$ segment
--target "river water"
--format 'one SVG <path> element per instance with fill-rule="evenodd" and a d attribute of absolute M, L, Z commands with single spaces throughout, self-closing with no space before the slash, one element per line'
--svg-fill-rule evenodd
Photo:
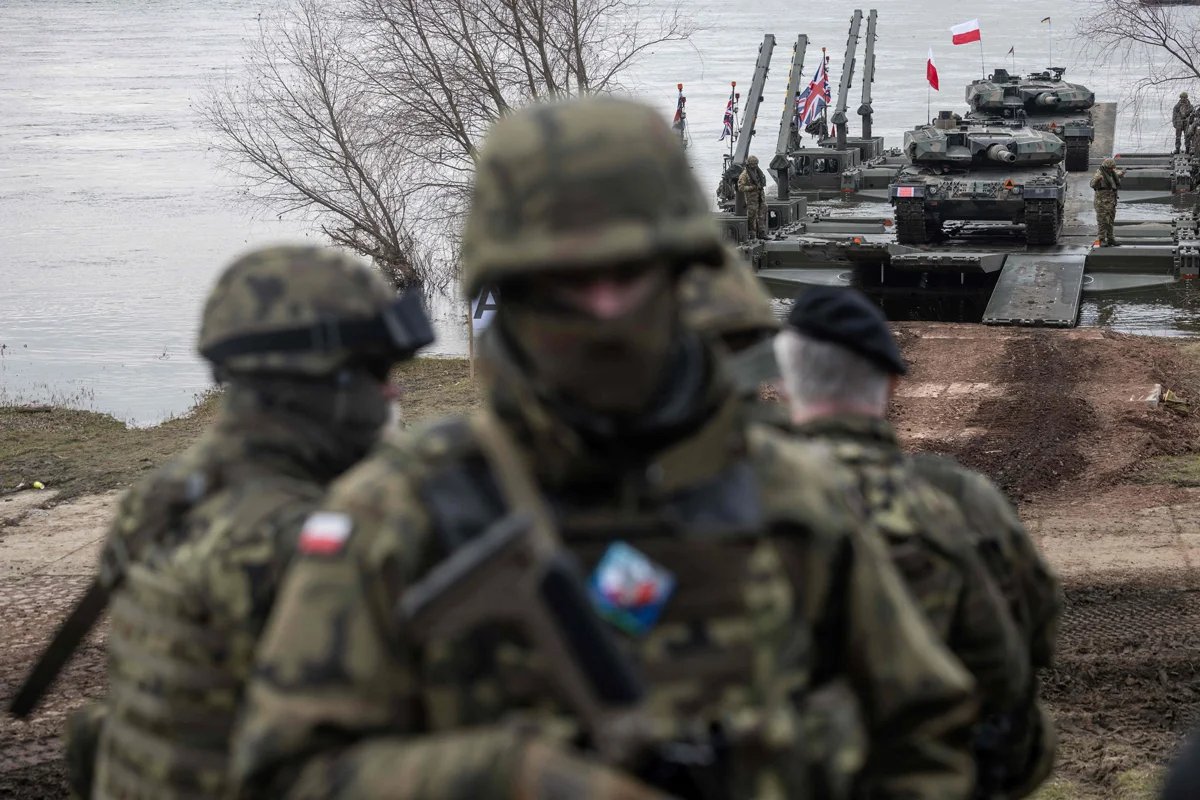
<path fill-rule="evenodd" d="M 58 402 L 107 412 L 138 425 L 184 411 L 209 384 L 208 371 L 192 350 L 203 295 L 223 264 L 248 247 L 276 240 L 320 239 L 303 219 L 280 219 L 241 200 L 237 185 L 210 156 L 193 105 L 212 82 L 237 69 L 248 38 L 255 34 L 258 15 L 275 4 L 242 0 L 8 0 L 0 4 L 0 353 L 0 402 Z M 631 72 L 626 88 L 672 114 L 678 81 L 686 84 L 693 166 L 706 189 L 716 186 L 724 144 L 717 141 L 730 81 L 738 81 L 744 109 L 757 49 L 766 31 L 778 37 L 753 151 L 767 156 L 774 145 L 795 35 L 805 31 L 810 41 L 805 73 L 813 72 L 821 46 L 829 49 L 835 93 L 852 4 L 802 5 L 790 0 L 684 0 L 685 14 L 698 29 L 690 42 L 658 46 Z M 981 74 L 979 45 L 951 47 L 948 26 L 974 16 L 980 17 L 988 66 L 1013 64 L 1007 48 L 1015 48 L 1017 70 L 1041 69 L 1047 61 L 1047 13 L 1054 19 L 1054 60 L 1105 99 L 1117 99 L 1130 82 L 1120 64 L 1089 63 L 1074 50 L 1071 31 L 1081 7 L 1077 2 L 1018 0 L 975 6 L 941 0 L 883 0 L 878 3 L 877 77 L 874 87 L 875 133 L 898 145 L 902 131 L 926 118 L 925 52 L 932 45 L 944 91 L 932 94 L 932 107 L 962 107 L 962 85 Z M 1171 289 L 1084 308 L 1084 321 L 1157 334 L 1200 330 L 1200 310 L 1185 289 Z M 1118 147 L 1156 150 L 1167 143 L 1166 102 L 1148 102 L 1139 126 L 1118 122 Z M 455 303 L 440 301 L 438 353 L 462 353 L 466 344 Z M 849 105 L 855 134 L 860 90 L 857 81 Z"/>

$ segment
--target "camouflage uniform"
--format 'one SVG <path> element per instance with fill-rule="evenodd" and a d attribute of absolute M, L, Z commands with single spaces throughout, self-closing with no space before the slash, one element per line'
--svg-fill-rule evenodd
<path fill-rule="evenodd" d="M 109 692 L 100 705 L 72 720 L 68 752 L 77 795 L 104 798 L 220 797 L 227 794 L 227 747 L 257 638 L 272 603 L 277 582 L 292 557 L 299 528 L 331 480 L 362 457 L 381 431 L 390 411 L 382 386 L 388 367 L 403 354 L 396 345 L 354 325 L 378 324 L 396 295 L 369 268 L 334 252 L 305 247 L 281 247 L 249 254 L 228 268 L 211 294 L 204 315 L 199 348 L 227 384 L 216 424 L 193 446 L 133 487 L 123 498 L 103 548 L 101 577 L 113 588 L 108 649 Z M 315 328 L 342 333 L 344 344 L 313 349 Z M 422 311 L 417 322 L 429 333 Z"/>
<path fill-rule="evenodd" d="M 1038 552 L 1007 498 L 984 476 L 963 467 L 951 459 L 930 454 L 919 454 L 913 458 L 914 468 L 920 476 L 953 499 L 965 516 L 977 550 L 1004 597 L 1030 658 L 1030 665 L 1035 671 L 1052 666 L 1063 605 L 1062 591 L 1056 576 Z M 1037 680 L 1030 685 L 1030 692 L 1016 708 L 1010 719 L 1000 721 L 1009 728 L 1009 759 L 1003 766 L 1004 774 L 998 782 L 1004 785 L 1007 797 L 1022 797 L 1029 794 L 1047 778 L 1053 765 L 1056 742 L 1052 719 L 1037 699 Z"/>
<path fill-rule="evenodd" d="M 758 160 L 756 156 L 749 156 L 746 165 L 738 179 L 738 190 L 742 193 L 745 200 L 749 236 L 753 238 L 766 238 L 768 225 L 765 193 L 766 177 L 758 165 Z"/>
<path fill-rule="evenodd" d="M 963 516 L 950 500 L 920 477 L 902 453 L 892 427 L 885 420 L 847 413 L 810 421 L 794 428 L 800 436 L 828 443 L 840 461 L 856 475 L 872 520 L 884 536 L 896 567 L 937 633 L 974 676 L 985 716 L 1005 714 L 1029 700 L 1031 684 L 1029 655 L 1000 592 L 973 546 L 973 537 Z M 1008 757 L 1007 743 L 992 742 L 994 730 L 982 728 L 977 735 L 977 759 L 980 776 L 998 770 L 997 762 Z"/>
<path fill-rule="evenodd" d="M 806 765 L 814 763 L 843 784 L 861 765 L 851 748 L 822 752 L 833 737 L 807 736 L 815 720 L 852 732 L 859 712 L 854 702 L 834 701 L 825 716 L 801 716 L 812 685 L 849 686 L 859 695 L 872 744 L 863 787 L 867 797 L 963 797 L 970 777 L 960 737 L 972 714 L 965 677 L 918 616 L 874 539 L 863 535 L 836 466 L 817 450 L 741 421 L 743 405 L 720 378 L 711 351 L 679 327 L 674 288 L 666 296 L 671 346 L 650 405 L 626 419 L 566 398 L 563 382 L 540 374 L 522 318 L 539 312 L 515 299 L 545 270 L 586 272 L 650 258 L 645 270 L 677 269 L 716 258 L 719 236 L 670 129 L 648 107 L 612 98 L 595 98 L 520 111 L 497 124 L 483 149 L 463 248 L 466 291 L 499 280 L 505 300 L 480 345 L 489 385 L 485 409 L 469 419 L 448 420 L 408 440 L 393 440 L 334 486 L 324 512 L 350 532 L 338 551 L 298 559 L 287 580 L 265 636 L 234 759 L 246 795 L 298 797 L 658 797 L 663 790 L 683 796 L 839 796 L 835 789 L 813 789 Z M 487 622 L 462 635 L 417 630 L 396 613 L 413 599 L 410 590 L 512 511 L 522 511 L 588 569 L 618 537 L 673 573 L 677 584 L 659 622 L 640 635 L 614 634 L 619 653 L 635 662 L 647 684 L 637 748 L 618 759 L 562 693 L 550 655 L 532 651 L 519 626 Z M 544 318 L 554 344 L 611 325 L 560 311 Z M 550 154 L 547 173 L 532 173 L 524 167 L 537 154 Z"/>
<path fill-rule="evenodd" d="M 1113 232 L 1119 188 L 1123 171 L 1115 169 L 1115 160 L 1107 157 L 1094 174 L 1089 186 L 1094 190 L 1094 205 L 1098 228 L 1098 240 L 1102 246 L 1111 246 L 1116 244 Z"/>
<path fill-rule="evenodd" d="M 1179 100 L 1172 109 L 1172 122 L 1175 132 L 1174 151 L 1177 155 L 1180 151 L 1181 141 L 1181 136 L 1184 130 L 1189 117 L 1193 112 L 1193 108 L 1186 92 L 1181 92 Z"/>
<path fill-rule="evenodd" d="M 762 285 L 754 273 L 754 269 L 737 250 L 726 244 L 722 263 L 719 267 L 697 266 L 685 273 L 680 288 L 684 319 L 691 328 L 718 344 L 729 356 L 726 363 L 736 388 L 751 397 L 757 397 L 762 384 L 779 377 L 771 339 L 780 327 L 780 322 Z"/>

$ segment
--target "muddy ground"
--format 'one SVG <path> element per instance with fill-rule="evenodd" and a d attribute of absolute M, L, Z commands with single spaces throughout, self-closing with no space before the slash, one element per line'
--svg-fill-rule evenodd
<path fill-rule="evenodd" d="M 1056 668 L 1044 677 L 1044 693 L 1058 721 L 1061 740 L 1059 766 L 1040 798 L 1145 798 L 1183 733 L 1200 719 L 1200 488 L 1200 419 L 1187 404 L 1149 404 L 1142 399 L 1156 383 L 1187 400 L 1200 399 L 1200 346 L 1086 330 L 1060 331 L 997 330 L 967 325 L 907 323 L 896 329 L 912 369 L 894 404 L 893 418 L 907 447 L 948 453 L 991 476 L 1015 499 L 1032 535 L 1063 578 L 1068 598 Z M 37 479 L 49 484 L 46 491 L 0 494 L 0 642 L 0 700 L 6 699 L 76 594 L 86 585 L 100 537 L 120 488 L 168 454 L 186 445 L 212 416 L 207 403 L 196 414 L 147 431 L 128 431 L 98 416 L 58 411 L 31 413 L 0 409 L 0 492 Z M 103 690 L 101 628 L 72 663 L 50 700 L 28 724 L 0 718 L 0 797 L 62 797 L 58 734 L 67 712 Z M 408 415 L 412 420 L 470 406 L 478 399 L 460 360 L 417 364 L 396 377 L 408 390 Z"/>

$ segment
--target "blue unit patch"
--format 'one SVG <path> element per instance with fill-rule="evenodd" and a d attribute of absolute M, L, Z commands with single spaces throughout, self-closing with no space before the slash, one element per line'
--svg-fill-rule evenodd
<path fill-rule="evenodd" d="M 649 631 L 657 622 L 675 588 L 676 580 L 671 572 L 656 564 L 639 551 L 626 543 L 618 541 L 610 545 L 588 581 L 593 604 L 600 615 L 618 628 L 632 635 L 641 635 Z"/>

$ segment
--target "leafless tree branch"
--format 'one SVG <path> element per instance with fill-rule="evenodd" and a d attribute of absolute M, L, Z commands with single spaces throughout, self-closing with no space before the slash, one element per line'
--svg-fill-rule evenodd
<path fill-rule="evenodd" d="M 647 49 L 663 42 L 688 39 L 692 32 L 677 8 L 662 14 L 647 0 L 337 0 L 291 0 L 285 11 L 262 26 L 247 55 L 245 74 L 211 91 L 201 110 L 229 166 L 245 179 L 250 194 L 274 209 L 310 214 L 330 240 L 371 258 L 397 285 L 444 284 L 452 277 L 459 222 L 467 204 L 480 142 L 493 122 L 513 109 L 540 99 L 621 89 L 620 78 Z"/>

